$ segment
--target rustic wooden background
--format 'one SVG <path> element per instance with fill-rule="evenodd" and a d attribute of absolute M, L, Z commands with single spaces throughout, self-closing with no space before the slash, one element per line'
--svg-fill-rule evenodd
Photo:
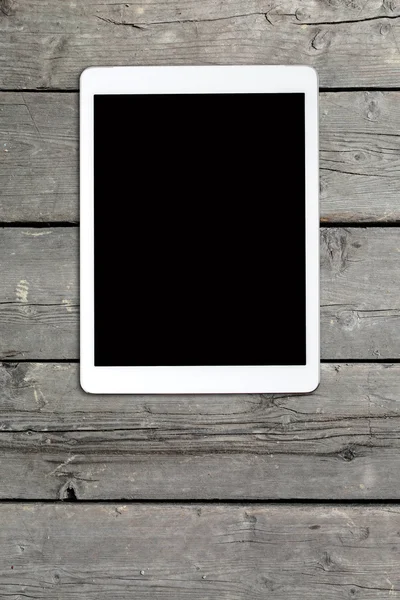
<path fill-rule="evenodd" d="M 142 2 L 35 0 L 0 0 L 0 194 L 1 325 L 0 500 L 0 598 L 157 599 L 257 600 L 263 598 L 290 600 L 351 598 L 371 600 L 397 597 L 400 593 L 400 143 L 400 3 L 395 0 L 233 0 L 223 3 L 212 0 L 146 0 Z M 196 397 L 108 397 L 84 395 L 78 384 L 78 76 L 88 65 L 187 64 L 311 64 L 320 72 L 321 122 L 322 383 L 310 396 L 239 395 Z M 260 132 L 266 131 L 273 114 L 260 114 Z M 124 311 L 128 303 L 123 287 L 116 291 Z"/>

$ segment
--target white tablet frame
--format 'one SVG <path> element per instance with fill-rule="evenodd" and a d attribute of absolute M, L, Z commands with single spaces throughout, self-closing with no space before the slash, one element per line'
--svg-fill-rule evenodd
<path fill-rule="evenodd" d="M 150 393 L 154 394 L 189 393 L 301 393 L 313 391 L 319 383 L 319 219 L 318 138 L 318 79 L 315 69 L 303 66 L 179 66 L 175 67 L 95 67 L 84 70 L 80 79 L 80 248 L 81 324 L 80 329 L 81 385 L 88 393 Z M 306 366 L 258 366 L 98 367 L 94 365 L 94 289 L 93 130 L 93 95 L 98 94 L 133 94 L 248 93 L 305 93 L 306 198 Z"/>

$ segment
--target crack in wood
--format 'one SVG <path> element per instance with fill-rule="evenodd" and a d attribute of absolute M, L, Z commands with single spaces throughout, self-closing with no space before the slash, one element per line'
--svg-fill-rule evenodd
<path fill-rule="evenodd" d="M 36 131 L 40 138 L 42 138 L 42 135 L 39 129 L 31 111 L 27 102 L 26 101 L 24 93 L 22 93 L 22 98 L 24 102 L 24 104 L 30 117 L 32 121 L 32 123 Z"/>
<path fill-rule="evenodd" d="M 380 173 L 373 173 L 375 174 L 348 171 L 343 169 L 337 169 L 330 167 L 328 167 L 320 166 L 320 171 L 325 171 L 343 174 L 347 174 L 356 176 L 369 177 L 392 178 L 393 176 L 384 175 Z"/>
<path fill-rule="evenodd" d="M 386 19 L 393 20 L 399 19 L 400 15 L 380 15 L 382 16 L 367 17 L 359 19 L 354 19 L 334 21 L 307 22 L 302 22 L 296 23 L 297 25 L 314 26 L 327 25 L 327 26 L 347 24 L 361 23 L 380 20 Z M 289 15 L 292 16 L 296 16 L 296 19 L 299 20 L 297 15 Z"/>
<path fill-rule="evenodd" d="M 117 21 L 112 19 L 96 15 L 96 18 L 108 23 L 118 26 L 128 26 L 143 30 L 149 26 L 161 25 L 194 23 L 211 22 L 215 22 L 228 20 L 232 20 L 238 18 L 245 18 L 258 15 L 263 16 L 270 22 L 267 16 L 267 13 L 258 11 L 256 12 L 252 12 L 213 18 L 197 18 L 179 19 L 160 21 L 154 21 L 143 23 L 137 23 L 121 21 Z"/>
<path fill-rule="evenodd" d="M 61 307 L 65 309 L 67 308 L 65 307 L 72 308 L 79 308 L 80 306 L 79 304 L 54 303 L 40 303 L 38 302 L 28 303 L 23 302 L 23 307 L 37 306 L 48 307 Z M 17 307 L 21 307 L 21 303 L 16 301 L 0 301 L 0 306 L 3 305 L 13 305 Z"/>
<path fill-rule="evenodd" d="M 116 21 L 114 20 L 109 18 L 103 17 L 96 15 L 96 18 L 107 23 L 118 26 L 129 26 L 129 27 L 137 29 L 142 30 L 145 28 L 135 23 Z"/>

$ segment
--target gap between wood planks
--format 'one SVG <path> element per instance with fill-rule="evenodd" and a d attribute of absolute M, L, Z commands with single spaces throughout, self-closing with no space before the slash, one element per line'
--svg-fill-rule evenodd
<path fill-rule="evenodd" d="M 319 93 L 343 93 L 366 92 L 380 92 L 384 93 L 389 92 L 400 92 L 400 86 L 388 87 L 377 86 L 375 87 L 368 86 L 350 87 L 329 87 L 323 86 L 319 88 Z M 28 88 L 23 87 L 19 88 L 0 88 L 0 93 L 25 93 L 48 94 L 75 94 L 81 91 L 77 88 L 66 89 L 60 88 L 50 88 L 46 87 Z"/>
<path fill-rule="evenodd" d="M 400 358 L 378 358 L 374 359 L 362 358 L 355 358 L 351 359 L 320 359 L 320 364 L 396 364 L 400 364 Z M 27 359 L 1 358 L 0 363 L 28 363 L 51 364 L 69 364 L 67 363 L 79 364 L 80 360 L 77 358 L 51 359 L 35 359 L 29 358 Z"/>
<path fill-rule="evenodd" d="M 143 505 L 196 506 L 217 504 L 221 506 L 228 505 L 240 507 L 249 505 L 288 506 L 294 505 L 302 507 L 313 505 L 328 507 L 343 506 L 355 507 L 368 505 L 380 507 L 393 506 L 400 506 L 400 499 L 367 499 L 369 500 L 359 499 L 346 500 L 340 499 L 321 499 L 317 498 L 303 499 L 291 498 L 279 500 L 279 499 L 251 499 L 244 498 L 239 500 L 235 499 L 221 499 L 217 497 L 205 499 L 184 499 L 180 500 L 160 499 L 131 499 L 121 498 L 109 500 L 105 499 L 78 499 L 73 493 L 73 497 L 69 497 L 61 499 L 28 499 L 20 499 L 6 498 L 0 499 L 0 505 L 17 504 L 17 503 L 31 505 L 43 504 L 54 505 L 67 502 L 73 502 L 78 504 L 93 505 L 107 505 L 112 506 L 121 502 L 127 505 Z"/>
<path fill-rule="evenodd" d="M 380 221 L 346 222 L 346 221 L 320 221 L 320 227 L 327 228 L 343 228 L 347 229 L 364 228 L 390 228 L 400 227 L 400 220 L 390 222 Z M 0 228 L 68 228 L 79 227 L 79 222 L 73 221 L 56 221 L 52 222 L 48 221 L 47 222 L 27 221 L 19 221 L 1 222 L 0 220 Z"/>

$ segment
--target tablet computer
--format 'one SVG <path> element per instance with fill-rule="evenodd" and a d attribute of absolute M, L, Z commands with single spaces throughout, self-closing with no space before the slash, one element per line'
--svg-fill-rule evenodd
<path fill-rule="evenodd" d="M 318 87 L 316 71 L 307 67 L 269 66 L 232 66 L 186 67 L 127 67 L 89 68 L 82 73 L 80 84 L 81 310 L 81 386 L 90 393 L 223 393 L 310 392 L 319 382 L 319 231 L 318 188 Z"/>

